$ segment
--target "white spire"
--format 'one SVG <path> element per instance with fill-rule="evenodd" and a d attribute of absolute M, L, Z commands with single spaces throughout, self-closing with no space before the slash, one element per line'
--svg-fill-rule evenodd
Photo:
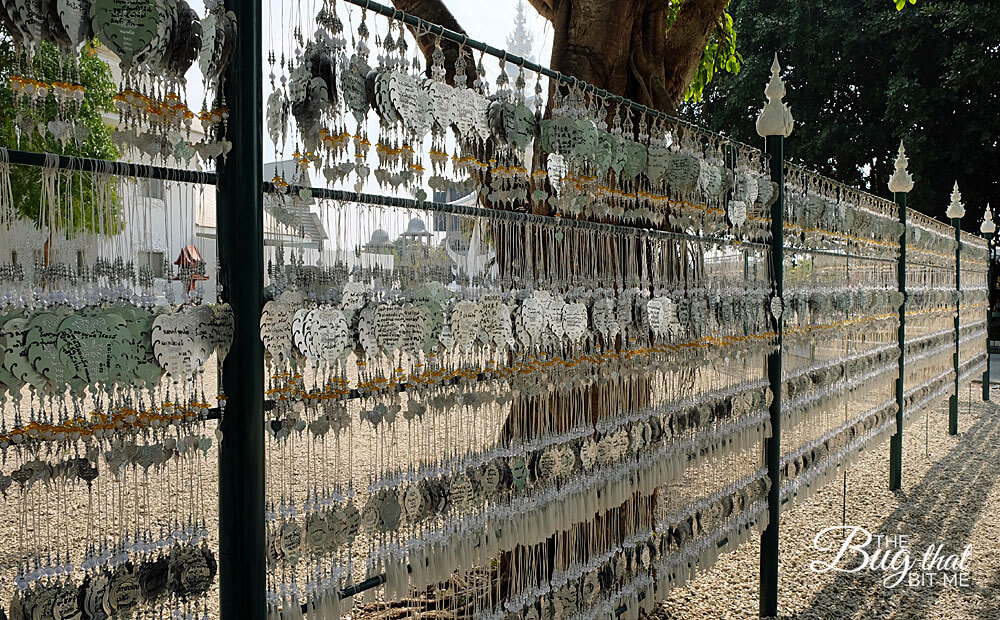
<path fill-rule="evenodd" d="M 908 159 L 905 155 L 905 150 L 902 140 L 900 144 L 897 158 L 895 164 L 895 171 L 888 183 L 889 190 L 895 193 L 907 193 L 912 190 L 914 183 L 911 175 L 907 172 L 908 164 Z"/>
<path fill-rule="evenodd" d="M 524 0 L 519 0 L 516 9 L 514 24 L 514 28 L 507 37 L 507 51 L 514 54 L 533 61 L 532 53 L 534 44 L 534 37 L 528 27 L 527 23 L 526 8 Z"/>
<path fill-rule="evenodd" d="M 980 227 L 980 232 L 986 235 L 991 235 L 995 233 L 997 229 L 996 224 L 994 223 L 989 203 L 987 203 L 984 216 L 984 219 Z"/>
<path fill-rule="evenodd" d="M 947 210 L 946 215 L 948 218 L 955 219 L 961 219 L 965 214 L 965 210 L 964 206 L 961 202 L 962 197 L 956 180 L 951 197 L 951 202 Z"/>
<path fill-rule="evenodd" d="M 772 74 L 769 82 L 765 90 L 768 102 L 757 119 L 756 127 L 759 135 L 763 137 L 777 135 L 788 137 L 794 128 L 794 121 L 789 107 L 782 100 L 787 91 L 780 75 L 781 67 L 778 60 L 777 54 L 775 54 L 771 70 Z"/>

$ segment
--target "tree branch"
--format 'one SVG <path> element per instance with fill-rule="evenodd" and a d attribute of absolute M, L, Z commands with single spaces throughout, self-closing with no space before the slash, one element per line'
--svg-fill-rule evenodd
<path fill-rule="evenodd" d="M 647 87 L 643 76 L 648 74 L 641 69 L 640 65 L 649 66 L 641 60 L 642 55 L 638 53 L 633 53 L 630 57 L 629 61 L 633 79 L 635 84 L 637 84 L 642 95 L 639 99 L 638 103 L 651 107 L 655 106 L 652 95 Z"/>
<path fill-rule="evenodd" d="M 629 56 L 629 60 L 633 83 L 637 85 L 641 96 L 636 99 L 638 103 L 651 107 L 656 107 L 656 103 L 647 84 L 647 79 L 652 80 L 649 56 L 645 52 L 645 35 L 642 28 L 636 28 L 632 34 L 631 52 Z"/>
<path fill-rule="evenodd" d="M 652 14 L 664 11 L 672 6 L 675 0 L 651 0 L 646 6 L 647 14 Z"/>
<path fill-rule="evenodd" d="M 644 39 L 650 47 L 650 56 L 654 58 L 663 58 L 666 38 L 666 22 L 669 11 L 672 5 L 672 1 L 669 0 L 661 6 L 653 5 L 647 6 L 644 22 L 644 31 L 643 35 Z"/>
<path fill-rule="evenodd" d="M 462 34 L 467 34 L 442 0 L 393 0 L 394 7 L 406 13 Z M 454 65 L 458 55 L 459 45 L 443 39 L 441 46 L 445 56 L 446 78 L 449 84 L 454 84 Z M 423 33 L 419 37 L 415 28 L 409 27 L 410 31 L 415 37 L 422 53 L 429 64 L 437 39 L 436 35 Z M 467 85 L 471 87 L 476 78 L 475 63 L 470 53 L 467 59 Z"/>
<path fill-rule="evenodd" d="M 459 25 L 456 19 L 442 0 L 393 0 L 393 4 L 397 9 L 430 22 L 438 24 L 457 32 L 465 33 L 464 29 Z"/>
<path fill-rule="evenodd" d="M 555 4 L 556 0 L 528 0 L 529 2 L 542 17 L 551 22 L 553 20 L 555 12 Z"/>
<path fill-rule="evenodd" d="M 670 101 L 670 112 L 680 103 L 698 69 L 707 43 L 720 18 L 730 0 L 699 0 L 685 2 L 681 7 L 674 23 L 666 35 L 663 58 L 666 78 L 664 86 Z"/>

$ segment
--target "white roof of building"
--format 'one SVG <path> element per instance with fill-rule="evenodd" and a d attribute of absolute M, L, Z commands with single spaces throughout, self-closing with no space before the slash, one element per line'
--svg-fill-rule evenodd
<path fill-rule="evenodd" d="M 267 194 L 264 200 L 265 213 L 264 222 L 265 236 L 268 246 L 280 241 L 288 245 L 304 245 L 310 247 L 319 246 L 328 236 L 319 215 L 311 209 L 314 200 L 305 200 L 296 195 Z M 206 237 L 213 236 L 217 223 L 215 192 L 206 191 L 196 214 L 196 225 L 204 229 L 212 229 L 211 234 L 204 230 L 200 236 Z M 283 179 L 291 179 L 295 166 L 293 161 L 264 163 L 263 169 L 265 180 L 270 180 L 274 175 L 276 166 Z M 306 169 L 298 183 L 311 185 L 309 173 Z"/>

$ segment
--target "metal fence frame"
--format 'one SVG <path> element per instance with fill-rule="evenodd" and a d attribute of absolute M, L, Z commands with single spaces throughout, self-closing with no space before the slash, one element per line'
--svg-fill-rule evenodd
<path fill-rule="evenodd" d="M 234 344 L 224 363 L 222 378 L 229 412 L 220 422 L 223 435 L 219 456 L 220 574 L 221 615 L 225 619 L 253 620 L 265 618 L 265 507 L 264 412 L 270 408 L 264 397 L 264 356 L 259 334 L 259 318 L 264 302 L 264 267 L 263 194 L 278 190 L 262 178 L 262 8 L 260 0 L 226 0 L 227 9 L 235 13 L 239 27 L 235 56 L 229 68 L 224 95 L 230 109 L 228 138 L 234 147 L 216 174 L 82 158 L 58 157 L 56 164 L 61 169 L 108 172 L 133 177 L 217 185 L 220 276 L 223 299 L 232 306 L 235 318 Z M 760 615 L 777 615 L 779 528 L 781 509 L 782 319 L 778 318 L 778 349 L 767 356 L 768 378 L 774 398 L 770 408 L 772 435 L 765 443 L 765 461 L 771 482 L 768 498 L 769 522 L 761 537 L 760 572 Z M 640 234 L 711 241 L 705 238 L 654 230 L 612 226 L 568 219 L 416 201 L 318 188 L 291 188 L 309 190 L 316 197 L 461 214 L 543 221 L 560 225 L 629 230 Z M 503 51 L 370 0 L 346 1 L 516 64 L 676 124 L 688 124 Z M 770 157 L 771 177 L 779 186 L 778 198 L 771 208 L 771 259 L 776 281 L 774 294 L 782 296 L 783 282 L 785 182 L 784 137 L 767 136 L 765 153 Z M 902 443 L 904 419 L 906 321 L 905 304 L 899 308 L 899 374 L 895 383 L 896 431 L 890 442 L 889 489 L 902 488 Z M 896 193 L 895 199 L 902 228 L 897 266 L 899 292 L 906 294 L 907 247 L 905 229 L 907 218 L 906 193 Z M 956 350 L 954 354 L 955 391 L 949 400 L 949 434 L 958 433 L 960 300 L 955 311 Z M 9 150 L 10 164 L 45 166 L 45 154 Z M 955 257 L 956 289 L 960 289 L 962 235 L 958 219 L 952 219 L 957 243 Z M 340 593 L 344 598 L 382 584 L 385 578 L 374 577 Z M 992 235 L 986 235 L 989 251 L 988 293 L 992 292 Z M 983 376 L 983 399 L 989 400 L 989 369 Z"/>

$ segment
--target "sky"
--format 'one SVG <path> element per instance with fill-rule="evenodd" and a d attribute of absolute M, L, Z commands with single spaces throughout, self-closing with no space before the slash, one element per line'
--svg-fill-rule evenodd
<path fill-rule="evenodd" d="M 467 31 L 470 37 L 480 40 L 502 49 L 506 46 L 506 39 L 513 26 L 517 0 L 444 0 L 458 21 Z M 534 37 L 535 61 L 547 66 L 551 52 L 552 36 L 552 26 L 534 10 L 530 3 L 525 2 L 529 29 Z"/>

